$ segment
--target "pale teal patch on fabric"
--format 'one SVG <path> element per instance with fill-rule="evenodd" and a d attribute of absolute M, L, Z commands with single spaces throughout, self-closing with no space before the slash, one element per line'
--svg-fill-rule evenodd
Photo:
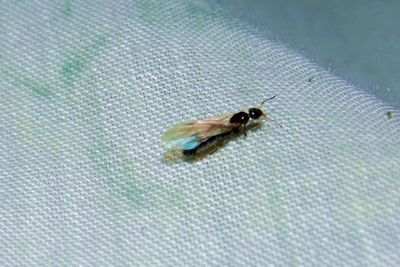
<path fill-rule="evenodd" d="M 68 55 L 64 62 L 61 65 L 60 73 L 66 85 L 71 85 L 80 74 L 82 72 L 88 67 L 90 63 L 96 55 L 98 55 L 100 49 L 104 47 L 106 43 L 106 36 L 101 36 L 88 44 L 83 46 L 75 51 L 70 55 Z"/>
<path fill-rule="evenodd" d="M 52 88 L 48 84 L 34 80 L 27 78 L 26 78 L 21 81 L 23 86 L 24 86 L 29 89 L 36 94 L 43 97 L 49 97 L 53 95 Z"/>

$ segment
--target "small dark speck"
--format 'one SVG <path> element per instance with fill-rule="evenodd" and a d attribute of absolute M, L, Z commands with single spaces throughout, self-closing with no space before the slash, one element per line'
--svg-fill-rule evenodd
<path fill-rule="evenodd" d="M 312 81 L 314 77 L 312 75 L 310 78 L 309 77 L 307 81 L 309 82 L 313 82 Z"/>
<path fill-rule="evenodd" d="M 388 118 L 389 119 L 393 118 L 395 116 L 395 112 L 393 111 L 388 111 L 386 114 Z"/>

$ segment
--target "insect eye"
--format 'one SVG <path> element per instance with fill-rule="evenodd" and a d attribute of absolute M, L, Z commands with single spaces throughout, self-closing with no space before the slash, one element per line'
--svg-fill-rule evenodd
<path fill-rule="evenodd" d="M 259 118 L 263 114 L 262 110 L 261 110 L 257 108 L 250 108 L 249 110 L 249 114 L 250 118 L 254 120 Z"/>

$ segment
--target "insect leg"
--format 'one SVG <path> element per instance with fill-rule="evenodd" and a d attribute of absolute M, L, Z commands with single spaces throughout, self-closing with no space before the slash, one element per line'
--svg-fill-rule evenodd
<path fill-rule="evenodd" d="M 248 129 L 247 129 L 246 125 L 243 125 L 242 133 L 243 133 L 245 137 L 247 137 L 247 133 Z"/>

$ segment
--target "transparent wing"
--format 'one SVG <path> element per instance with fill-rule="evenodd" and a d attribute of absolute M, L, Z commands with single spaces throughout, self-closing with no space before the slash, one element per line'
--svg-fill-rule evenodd
<path fill-rule="evenodd" d="M 233 129 L 240 127 L 241 124 L 237 123 L 229 123 L 229 119 L 234 115 L 232 114 L 228 114 L 215 118 L 200 120 L 178 124 L 166 131 L 163 136 L 163 140 L 169 142 L 171 146 L 178 146 L 182 147 L 187 150 L 195 148 L 200 144 L 208 139 L 208 138 L 231 131 Z"/>

